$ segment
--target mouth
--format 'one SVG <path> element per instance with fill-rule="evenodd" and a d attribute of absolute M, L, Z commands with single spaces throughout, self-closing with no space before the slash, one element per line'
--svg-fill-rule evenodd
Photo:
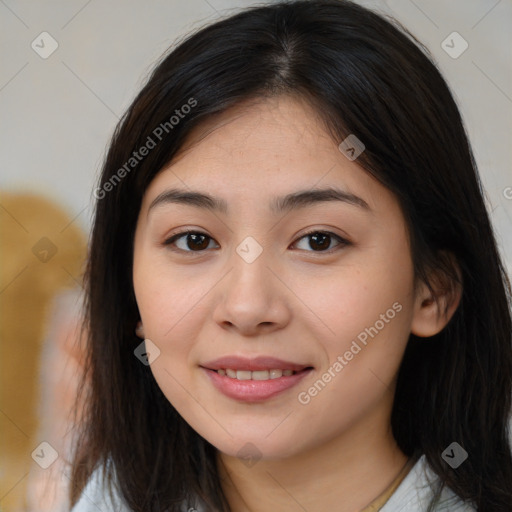
<path fill-rule="evenodd" d="M 248 370 L 237 370 L 228 368 L 224 369 L 220 369 L 214 370 L 211 371 L 216 371 L 219 375 L 242 381 L 247 380 L 252 380 L 263 381 L 281 378 L 282 377 L 289 377 L 300 372 L 288 369 L 276 369 L 252 371 Z M 307 367 L 303 370 L 312 369 L 312 367 Z"/>
<path fill-rule="evenodd" d="M 261 356 L 254 359 L 243 358 L 236 356 L 229 356 L 199 365 L 216 389 L 229 398 L 244 402 L 261 402 L 292 388 L 307 375 L 313 371 L 314 366 L 289 362 L 271 357 Z"/>

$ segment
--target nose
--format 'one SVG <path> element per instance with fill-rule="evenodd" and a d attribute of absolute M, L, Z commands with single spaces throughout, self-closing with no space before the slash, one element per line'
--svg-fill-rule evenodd
<path fill-rule="evenodd" d="M 276 262 L 271 259 L 266 249 L 253 261 L 246 260 L 235 251 L 228 263 L 230 271 L 217 289 L 216 306 L 214 312 L 214 319 L 222 328 L 235 331 L 244 336 L 253 336 L 270 333 L 283 328 L 289 323 L 291 316 L 290 298 L 287 287 L 275 276 L 280 274 Z"/>

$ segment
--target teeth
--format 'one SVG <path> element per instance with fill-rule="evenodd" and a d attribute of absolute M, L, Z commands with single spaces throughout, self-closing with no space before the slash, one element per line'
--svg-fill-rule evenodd
<path fill-rule="evenodd" d="M 267 370 L 264 370 L 260 371 L 254 371 L 249 373 L 252 373 L 252 380 L 268 380 L 269 378 L 269 371 Z"/>
<path fill-rule="evenodd" d="M 224 369 L 220 369 L 216 371 L 220 375 L 240 380 L 259 380 L 259 381 L 279 378 L 283 376 L 290 376 L 297 372 L 288 369 L 287 370 L 275 369 L 254 371 L 242 370 Z"/>

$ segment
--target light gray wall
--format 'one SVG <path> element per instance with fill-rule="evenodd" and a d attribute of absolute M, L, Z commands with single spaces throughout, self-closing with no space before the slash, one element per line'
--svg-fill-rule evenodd
<path fill-rule="evenodd" d="M 179 36 L 233 10 L 256 4 L 248 0 L 170 0 L 166 1 L 108 0 L 5 0 L 0 3 L 0 48 L 1 54 L 0 81 L 0 188 L 5 190 L 36 191 L 60 202 L 84 229 L 89 229 L 92 211 L 92 192 L 107 143 L 117 121 L 134 96 L 156 59 Z M 512 271 L 512 173 L 510 169 L 512 132 L 511 39 L 512 2 L 508 0 L 459 0 L 448 2 L 440 0 L 360 0 L 362 4 L 376 8 L 397 18 L 430 49 L 453 90 L 467 125 L 488 197 L 489 206 L 508 268 Z M 453 58 L 442 48 L 442 42 L 456 30 L 467 42 L 469 48 L 457 58 Z M 38 55 L 31 44 L 45 57 L 53 42 L 46 36 L 38 36 L 47 31 L 59 46 L 47 59 Z M 453 46 L 452 52 L 460 50 L 462 41 L 449 37 L 445 45 Z"/>

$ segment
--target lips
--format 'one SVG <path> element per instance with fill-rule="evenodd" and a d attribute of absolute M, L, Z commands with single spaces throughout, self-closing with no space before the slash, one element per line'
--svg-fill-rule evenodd
<path fill-rule="evenodd" d="M 200 366 L 216 389 L 231 399 L 244 402 L 260 402 L 271 398 L 292 388 L 313 371 L 313 366 L 288 361 L 268 356 L 260 356 L 252 359 L 235 356 L 228 356 L 204 363 Z"/>

